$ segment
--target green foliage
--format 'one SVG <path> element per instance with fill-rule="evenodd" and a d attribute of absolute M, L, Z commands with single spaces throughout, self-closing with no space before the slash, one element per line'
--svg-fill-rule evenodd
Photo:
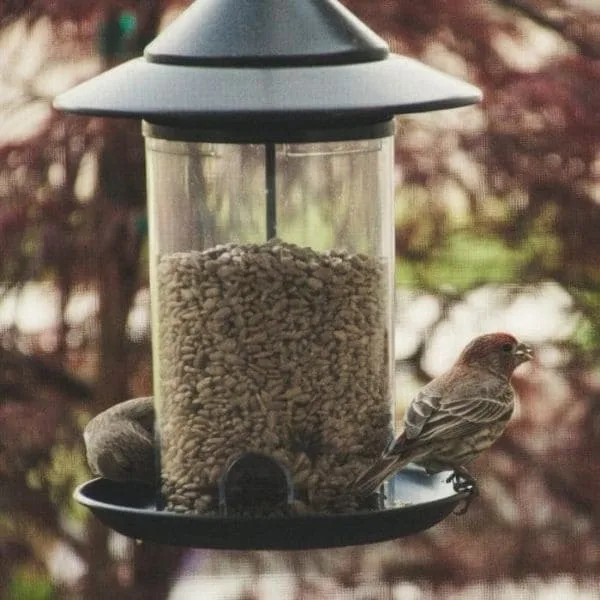
<path fill-rule="evenodd" d="M 512 283 L 527 280 L 528 267 L 552 247 L 550 235 L 543 243 L 533 237 L 515 245 L 509 245 L 500 237 L 490 233 L 464 230 L 460 230 L 448 234 L 440 245 L 430 252 L 416 258 L 397 257 L 396 283 L 400 286 L 414 287 L 430 290 L 448 289 L 457 294 L 462 294 L 480 285 L 487 283 Z"/>
<path fill-rule="evenodd" d="M 484 284 L 528 285 L 555 279 L 571 296 L 578 316 L 569 343 L 572 356 L 581 364 L 593 365 L 600 354 L 600 268 L 588 257 L 574 263 L 564 258 L 569 255 L 566 239 L 557 231 L 556 224 L 560 218 L 557 206 L 552 203 L 542 205 L 533 217 L 525 217 L 519 209 L 511 208 L 511 199 L 494 196 L 480 200 L 475 211 L 469 213 L 442 202 L 430 192 L 416 186 L 408 186 L 398 192 L 398 205 L 396 225 L 401 236 L 396 264 L 396 282 L 398 286 L 427 291 L 456 299 Z M 527 204 L 526 196 L 520 200 L 522 206 Z"/>
<path fill-rule="evenodd" d="M 16 569 L 8 586 L 6 600 L 54 600 L 57 596 L 54 587 L 49 579 L 48 579 L 35 569 L 24 567 Z"/>
<path fill-rule="evenodd" d="M 45 474 L 46 480 L 49 487 L 49 497 L 58 507 L 68 508 L 69 512 L 78 518 L 82 518 L 86 513 L 82 507 L 72 499 L 72 492 L 75 487 L 89 478 L 89 472 L 82 444 L 56 444 L 51 450 L 51 461 Z"/>
<path fill-rule="evenodd" d="M 572 341 L 582 355 L 597 353 L 600 346 L 600 329 L 589 319 L 582 316 L 576 326 Z"/>
<path fill-rule="evenodd" d="M 564 243 L 554 229 L 557 218 L 556 206 L 550 205 L 542 207 L 533 219 L 524 218 L 521 210 L 513 206 L 514 199 L 491 195 L 479 200 L 476 208 L 469 209 L 455 198 L 442 198 L 421 186 L 407 185 L 398 190 L 396 197 L 397 260 L 396 281 L 397 285 L 436 291 L 442 290 L 460 295 L 485 283 L 533 283 L 555 278 L 564 267 L 563 260 Z"/>
<path fill-rule="evenodd" d="M 568 290 L 575 301 L 582 314 L 577 324 L 572 341 L 578 348 L 581 354 L 587 356 L 592 360 L 596 359 L 600 353 L 600 290 L 598 286 L 585 288 L 583 287 L 569 286 Z"/>

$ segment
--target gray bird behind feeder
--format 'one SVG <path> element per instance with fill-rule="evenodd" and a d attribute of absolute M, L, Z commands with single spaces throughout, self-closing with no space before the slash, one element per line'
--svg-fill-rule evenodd
<path fill-rule="evenodd" d="M 155 449 L 154 424 L 155 414 L 152 397 L 142 397 L 120 403 L 98 414 L 87 424 L 84 433 L 88 464 L 94 474 L 116 481 L 137 481 L 154 484 L 157 476 Z"/>

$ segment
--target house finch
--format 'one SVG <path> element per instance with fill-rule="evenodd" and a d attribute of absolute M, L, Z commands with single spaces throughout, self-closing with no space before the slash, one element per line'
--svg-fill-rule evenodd
<path fill-rule="evenodd" d="M 492 333 L 475 338 L 464 349 L 453 366 L 448 371 L 429 382 L 412 401 L 405 415 L 403 431 L 389 444 L 375 464 L 362 473 L 355 482 L 353 492 L 360 497 L 374 493 L 388 476 L 398 471 L 410 461 L 420 465 L 430 474 L 451 469 L 455 472 L 447 481 L 454 481 L 456 491 L 467 489 L 476 490 L 475 482 L 464 467 L 493 444 L 502 434 L 514 408 L 514 392 L 510 384 L 510 378 L 515 368 L 533 357 L 531 348 L 505 333 Z"/>
<path fill-rule="evenodd" d="M 157 469 L 155 461 L 154 418 L 155 414 L 152 397 L 142 397 L 122 402 L 100 413 L 89 422 L 83 432 L 89 466 L 93 473 L 117 481 L 131 480 L 152 483 L 156 482 Z"/>

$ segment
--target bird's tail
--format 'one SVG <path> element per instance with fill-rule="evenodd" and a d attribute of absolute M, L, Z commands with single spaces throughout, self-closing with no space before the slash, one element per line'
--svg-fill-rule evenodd
<path fill-rule="evenodd" d="M 391 475 L 403 468 L 409 461 L 397 455 L 382 455 L 375 463 L 360 474 L 354 482 L 351 489 L 351 493 L 359 498 L 363 498 L 375 492 L 384 481 Z"/>

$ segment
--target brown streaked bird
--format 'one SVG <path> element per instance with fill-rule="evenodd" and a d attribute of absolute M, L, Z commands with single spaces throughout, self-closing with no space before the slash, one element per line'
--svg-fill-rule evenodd
<path fill-rule="evenodd" d="M 453 469 L 455 474 L 448 479 L 455 482 L 455 489 L 476 489 L 475 481 L 467 472 L 465 466 L 476 458 L 501 436 L 513 412 L 514 406 L 514 392 L 509 382 L 514 370 L 521 364 L 533 358 L 532 348 L 506 333 L 492 333 L 477 337 L 466 346 L 450 369 L 424 386 L 412 401 L 405 415 L 403 430 L 388 446 L 377 461 L 356 479 L 352 492 L 361 498 L 375 492 L 386 479 L 410 462 L 418 464 L 431 474 Z"/>
<path fill-rule="evenodd" d="M 152 397 L 142 397 L 119 403 L 100 413 L 89 421 L 83 432 L 88 463 L 93 473 L 116 481 L 139 481 L 147 483 L 156 483 L 157 470 L 155 460 L 154 420 L 155 414 Z"/>

